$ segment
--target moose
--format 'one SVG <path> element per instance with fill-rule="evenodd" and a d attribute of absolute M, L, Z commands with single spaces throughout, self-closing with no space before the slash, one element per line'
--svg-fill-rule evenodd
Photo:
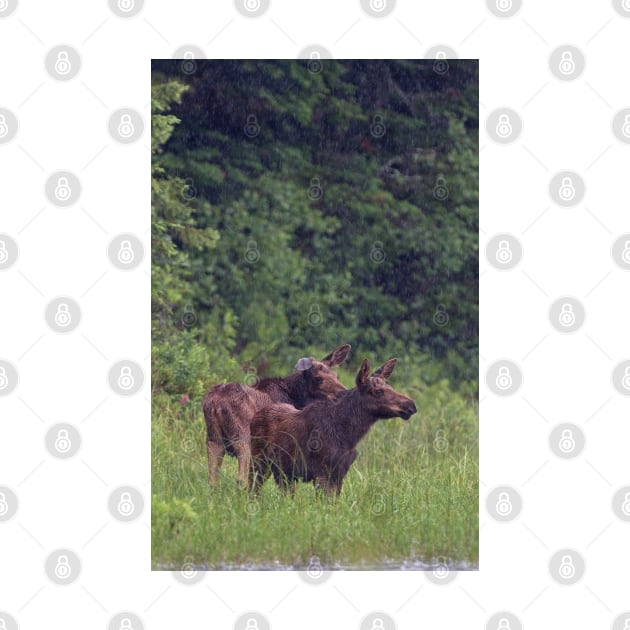
<path fill-rule="evenodd" d="M 305 407 L 308 403 L 322 399 L 331 399 L 347 389 L 339 382 L 337 375 L 332 368 L 343 363 L 352 347 L 348 344 L 340 346 L 319 361 L 310 356 L 299 359 L 295 367 L 296 372 L 284 378 L 273 377 L 260 380 L 252 387 L 232 382 L 214 386 L 205 396 L 202 404 L 206 424 L 209 485 L 213 486 L 219 479 L 221 466 L 225 453 L 237 457 L 239 467 L 238 480 L 243 486 L 247 485 L 251 454 L 250 445 L 250 423 L 256 411 L 274 403 L 284 403 L 292 409 Z"/>
<path fill-rule="evenodd" d="M 370 362 L 365 358 L 356 377 L 356 387 L 341 394 L 334 399 L 314 402 L 300 411 L 286 404 L 274 404 L 258 410 L 251 421 L 251 447 L 252 463 L 249 473 L 249 485 L 252 492 L 258 495 L 264 481 L 272 474 L 279 487 L 294 494 L 297 481 L 312 481 L 316 488 L 324 491 L 329 495 L 339 495 L 347 472 L 357 456 L 357 445 L 378 419 L 398 417 L 408 420 L 417 410 L 413 400 L 394 390 L 387 382 L 398 360 L 394 358 L 387 361 L 370 376 Z"/>

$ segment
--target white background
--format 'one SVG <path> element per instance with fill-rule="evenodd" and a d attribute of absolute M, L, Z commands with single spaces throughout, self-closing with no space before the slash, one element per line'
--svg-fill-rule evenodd
<path fill-rule="evenodd" d="M 125 20 L 113 15 L 105 1 L 22 2 L 11 16 L 0 20 L 0 106 L 15 112 L 21 125 L 14 141 L 0 147 L 0 231 L 15 237 L 21 251 L 16 265 L 0 273 L 0 357 L 18 366 L 19 388 L 0 400 L 0 484 L 13 488 L 21 503 L 16 517 L 0 526 L 0 609 L 16 617 L 20 628 L 104 628 L 119 610 L 135 611 L 148 628 L 231 628 L 239 615 L 250 609 L 266 614 L 274 629 L 358 628 L 367 613 L 382 609 L 394 618 L 398 627 L 483 628 L 495 611 L 512 611 L 527 628 L 610 628 L 616 616 L 629 608 L 630 524 L 617 519 L 611 508 L 612 493 L 630 481 L 628 400 L 610 384 L 613 365 L 629 357 L 630 274 L 615 265 L 609 252 L 614 239 L 630 229 L 628 206 L 629 147 L 616 140 L 610 128 L 613 115 L 629 105 L 630 20 L 617 15 L 611 3 L 526 2 L 515 18 L 498 19 L 480 2 L 401 1 L 387 18 L 371 19 L 356 2 L 273 0 L 269 12 L 259 19 L 242 18 L 230 1 L 161 3 L 148 1 L 139 15 Z M 150 386 L 132 398 L 117 397 L 107 386 L 107 369 L 119 359 L 132 358 L 150 375 L 149 292 L 149 118 L 150 58 L 168 58 L 183 44 L 199 45 L 210 58 L 293 58 L 308 44 L 322 44 L 337 58 L 417 58 L 436 44 L 448 44 L 463 58 L 481 59 L 481 235 L 481 421 L 480 572 L 459 573 L 449 585 L 435 585 L 421 572 L 338 572 L 322 586 L 310 586 L 290 572 L 210 572 L 196 585 L 184 586 L 169 572 L 150 572 L 150 510 L 131 524 L 118 523 L 109 514 L 106 501 L 113 487 L 130 484 L 150 498 Z M 516 269 L 502 273 L 489 266 L 483 254 L 486 242 L 499 231 L 513 233 L 522 243 L 525 257 Z M 84 313 L 80 327 L 70 335 L 54 334 L 43 319 L 46 302 L 60 294 L 74 297 Z M 46 176 L 62 168 L 77 173 L 84 189 L 80 201 L 69 208 L 54 208 L 43 195 Z M 55 586 L 44 574 L 44 558 L 57 547 L 70 547 L 82 557 L 81 579 L 66 587 Z M 122 273 L 105 256 L 108 242 L 122 231 L 138 235 L 148 254 L 139 269 Z M 503 357 L 518 363 L 525 377 L 521 389 L 511 397 L 495 396 L 482 380 L 488 365 Z M 552 300 L 564 295 L 576 296 L 586 308 L 586 323 L 574 334 L 562 335 L 551 327 L 547 315 Z M 82 450 L 71 460 L 53 459 L 44 448 L 44 431 L 57 422 L 70 422 L 82 432 Z M 586 199 L 576 207 L 562 209 L 550 200 L 547 184 L 555 172 L 574 169 L 586 182 Z M 523 512 L 511 523 L 497 523 L 486 514 L 485 498 L 492 487 L 511 484 L 523 496 Z M 519 140 L 504 147 L 489 139 L 483 125 L 491 110 L 504 106 L 517 111 L 525 125 Z M 562 586 L 549 577 L 548 558 L 563 546 L 577 550 L 586 559 L 586 575 L 574 586 Z M 72 44 L 82 56 L 81 74 L 69 82 L 56 82 L 45 72 L 44 55 L 56 44 Z M 144 138 L 128 147 L 108 136 L 107 119 L 118 107 L 133 107 L 145 116 Z M 572 421 L 584 430 L 587 445 L 579 457 L 565 461 L 554 456 L 547 442 L 552 427 Z M 586 55 L 586 71 L 574 82 L 557 81 L 547 62 L 556 45 L 575 45 Z"/>

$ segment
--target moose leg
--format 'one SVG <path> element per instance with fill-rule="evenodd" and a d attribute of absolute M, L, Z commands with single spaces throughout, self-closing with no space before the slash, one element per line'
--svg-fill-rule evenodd
<path fill-rule="evenodd" d="M 207 442 L 208 464 L 209 482 L 210 487 L 214 485 L 219 481 L 220 475 L 220 469 L 225 452 L 225 448 L 222 442 L 220 443 L 208 439 Z"/>
<path fill-rule="evenodd" d="M 247 487 L 250 468 L 251 466 L 251 448 L 249 440 L 249 436 L 246 437 L 239 440 L 234 445 L 238 462 L 238 481 L 242 487 Z"/>

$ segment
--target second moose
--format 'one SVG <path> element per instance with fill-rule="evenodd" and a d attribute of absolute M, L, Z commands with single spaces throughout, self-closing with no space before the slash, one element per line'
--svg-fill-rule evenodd
<path fill-rule="evenodd" d="M 365 358 L 356 377 L 356 387 L 341 394 L 334 400 L 315 402 L 300 410 L 285 404 L 274 404 L 256 412 L 250 425 L 252 464 L 250 475 L 250 486 L 257 494 L 262 484 L 272 473 L 277 484 L 283 489 L 289 488 L 293 494 L 297 480 L 310 481 L 329 494 L 339 494 L 344 478 L 357 455 L 356 446 L 378 419 L 401 417 L 406 420 L 417 411 L 413 400 L 395 390 L 386 383 L 398 359 L 390 359 L 370 376 L 370 362 Z"/>

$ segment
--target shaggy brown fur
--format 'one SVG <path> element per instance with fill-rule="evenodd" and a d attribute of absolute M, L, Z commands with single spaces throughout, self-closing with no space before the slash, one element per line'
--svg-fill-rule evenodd
<path fill-rule="evenodd" d="M 369 377 L 370 365 L 365 359 L 356 377 L 356 387 L 343 393 L 334 400 L 314 402 L 300 411 L 287 404 L 275 404 L 257 411 L 251 423 L 252 466 L 249 483 L 254 492 L 258 493 L 262 484 L 272 473 L 277 484 L 284 489 L 290 488 L 293 494 L 297 480 L 313 482 L 315 486 L 323 489 L 329 494 L 339 494 L 345 476 L 357 455 L 356 446 L 378 419 L 384 418 L 401 417 L 406 420 L 417 411 L 415 404 L 410 398 L 397 392 L 385 382 L 394 369 L 397 359 L 391 359 Z"/>
<path fill-rule="evenodd" d="M 209 484 L 213 485 L 219 480 L 221 464 L 225 453 L 237 457 L 239 464 L 238 479 L 244 486 L 247 482 L 247 477 L 250 464 L 250 422 L 256 411 L 275 402 L 290 403 L 292 409 L 296 407 L 301 408 L 314 400 L 332 398 L 347 389 L 339 382 L 337 375 L 331 368 L 340 364 L 345 360 L 352 346 L 347 344 L 339 347 L 320 361 L 309 358 L 300 359 L 296 365 L 298 371 L 284 378 L 265 378 L 258 382 L 253 388 L 236 383 L 227 383 L 214 386 L 203 399 L 203 408 L 207 432 L 207 441 Z"/>

